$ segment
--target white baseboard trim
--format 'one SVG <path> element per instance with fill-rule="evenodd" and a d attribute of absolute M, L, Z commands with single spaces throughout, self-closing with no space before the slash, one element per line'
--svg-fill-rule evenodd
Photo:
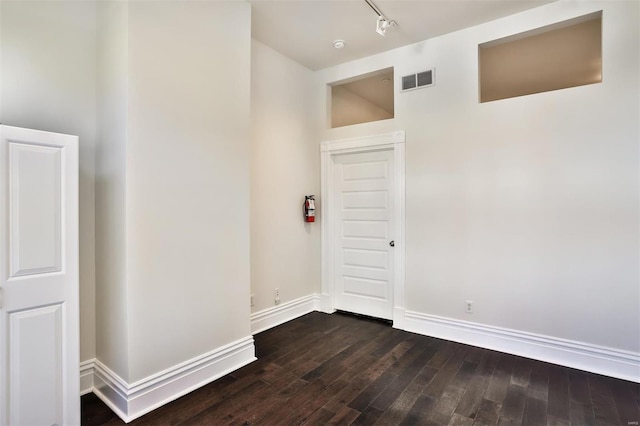
<path fill-rule="evenodd" d="M 613 377 L 634 382 L 640 382 L 640 354 L 606 347 L 541 335 L 431 315 L 406 310 L 403 330 L 420 334 L 507 353 Z"/>
<path fill-rule="evenodd" d="M 81 396 L 92 392 L 94 387 L 94 379 L 95 359 L 91 359 L 80 362 L 80 388 Z"/>
<path fill-rule="evenodd" d="M 324 313 L 331 314 L 335 312 L 336 311 L 332 306 L 332 296 L 328 294 L 319 294 L 318 297 L 319 303 L 318 308 L 317 310 Z"/>
<path fill-rule="evenodd" d="M 318 310 L 320 296 L 316 294 L 312 294 L 269 308 L 251 314 L 251 333 L 256 334 L 304 315 L 311 312 Z"/>
<path fill-rule="evenodd" d="M 393 328 L 395 328 L 401 330 L 405 330 L 405 309 L 400 307 L 394 307 L 393 310 L 393 319 L 392 324 Z"/>
<path fill-rule="evenodd" d="M 121 419 L 127 423 L 155 409 L 256 360 L 254 342 L 253 338 L 249 336 L 177 365 L 131 384 L 130 385 L 98 360 L 92 360 L 93 366 L 93 392 L 118 415 Z"/>

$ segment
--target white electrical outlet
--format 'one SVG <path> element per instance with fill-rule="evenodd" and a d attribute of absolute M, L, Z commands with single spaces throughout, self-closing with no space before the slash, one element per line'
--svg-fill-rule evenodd
<path fill-rule="evenodd" d="M 280 295 L 279 288 L 276 288 L 275 291 L 275 296 L 274 301 L 276 305 L 280 303 Z"/>
<path fill-rule="evenodd" d="M 473 313 L 473 301 L 469 300 L 468 300 L 466 301 L 465 302 L 465 312 L 468 313 Z"/>
<path fill-rule="evenodd" d="M 250 297 L 250 306 L 253 307 L 254 305 L 254 294 L 251 294 Z"/>

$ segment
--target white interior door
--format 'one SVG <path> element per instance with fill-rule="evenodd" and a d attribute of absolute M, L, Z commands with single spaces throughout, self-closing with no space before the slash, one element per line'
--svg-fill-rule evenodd
<path fill-rule="evenodd" d="M 393 310 L 393 260 L 392 251 L 394 210 L 393 201 L 394 158 L 393 149 L 379 151 L 334 155 L 334 188 L 333 209 L 335 224 L 334 304 L 336 309 L 392 320 Z"/>
<path fill-rule="evenodd" d="M 77 137 L 5 126 L 0 126 L 0 391 L 0 425 L 80 425 L 79 366 L 78 279 L 78 156 Z"/>

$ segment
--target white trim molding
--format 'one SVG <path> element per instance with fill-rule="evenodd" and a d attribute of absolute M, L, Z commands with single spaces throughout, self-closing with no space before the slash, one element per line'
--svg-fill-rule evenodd
<path fill-rule="evenodd" d="M 333 296 L 332 294 L 328 294 L 322 293 L 324 294 L 319 295 L 319 307 L 318 311 L 328 314 L 332 314 L 336 311 L 333 307 Z"/>
<path fill-rule="evenodd" d="M 531 333 L 420 313 L 406 310 L 403 330 L 424 335 L 484 348 L 578 369 L 634 382 L 640 382 L 640 354 L 591 344 Z"/>
<path fill-rule="evenodd" d="M 405 163 L 405 131 L 396 131 L 390 133 L 322 142 L 320 147 L 321 151 L 321 200 L 320 207 L 321 237 L 322 257 L 321 261 L 322 279 L 322 296 L 319 310 L 326 313 L 331 313 L 335 311 L 333 280 L 334 273 L 333 268 L 334 248 L 332 243 L 335 225 L 331 213 L 331 191 L 333 187 L 333 170 L 334 166 L 332 156 L 338 154 L 365 152 L 384 149 L 392 149 L 394 156 L 394 221 L 393 238 L 395 242 L 394 254 L 393 301 L 393 324 L 397 329 L 404 320 L 405 290 Z"/>
<path fill-rule="evenodd" d="M 256 334 L 314 311 L 319 310 L 320 300 L 320 296 L 316 294 L 306 296 L 269 308 L 256 312 L 251 314 L 251 333 Z"/>
<path fill-rule="evenodd" d="M 375 148 L 375 149 L 392 147 L 396 144 L 405 144 L 405 131 L 397 131 L 389 133 L 344 139 L 337 140 L 325 141 L 321 142 L 321 152 L 338 153 L 338 152 L 343 153 L 355 151 L 357 152 L 369 150 Z"/>
<path fill-rule="evenodd" d="M 95 364 L 96 360 L 94 359 L 85 360 L 80 363 L 80 390 L 81 396 L 92 392 L 94 387 L 94 376 Z"/>
<path fill-rule="evenodd" d="M 249 336 L 177 365 L 138 381 L 130 384 L 121 378 L 98 360 L 92 360 L 93 368 L 93 392 L 123 420 L 127 423 L 153 410 L 248 364 L 256 360 L 254 342 L 253 338 Z M 88 363 L 84 370 L 88 370 Z"/>

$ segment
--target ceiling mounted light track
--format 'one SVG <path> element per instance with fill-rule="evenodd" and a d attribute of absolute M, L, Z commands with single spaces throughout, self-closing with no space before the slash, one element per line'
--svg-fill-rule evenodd
<path fill-rule="evenodd" d="M 395 27 L 398 25 L 395 21 L 387 19 L 382 13 L 378 7 L 370 0 L 364 0 L 378 16 L 376 27 L 376 32 L 382 36 L 386 36 L 386 30 L 390 27 Z"/>

